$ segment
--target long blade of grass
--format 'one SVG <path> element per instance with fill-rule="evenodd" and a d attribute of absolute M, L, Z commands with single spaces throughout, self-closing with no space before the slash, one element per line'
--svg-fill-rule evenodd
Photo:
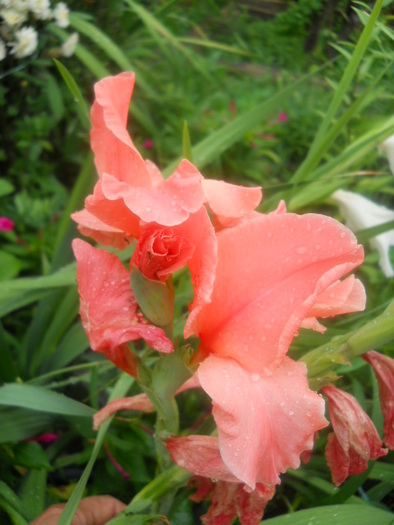
<path fill-rule="evenodd" d="M 75 108 L 82 124 L 87 130 L 90 128 L 90 121 L 89 112 L 87 108 L 87 105 L 77 84 L 73 77 L 66 67 L 58 60 L 54 59 L 54 62 L 62 77 L 70 91 L 76 104 Z"/>
<path fill-rule="evenodd" d="M 51 391 L 41 387 L 25 384 L 10 383 L 4 386 L 0 387 L 0 405 L 7 406 L 13 406 L 57 414 L 82 417 L 92 417 L 94 412 L 90 407 L 56 392 Z"/>
<path fill-rule="evenodd" d="M 377 0 L 367 24 L 364 29 L 349 61 L 329 107 L 317 132 L 308 154 L 305 160 L 297 170 L 292 179 L 294 182 L 298 182 L 311 175 L 307 170 L 310 157 L 315 154 L 315 150 L 320 147 L 322 141 L 345 97 L 369 43 L 374 28 L 383 4 L 383 0 Z"/>
<path fill-rule="evenodd" d="M 316 180 L 324 177 L 328 179 L 337 174 L 343 174 L 351 166 L 359 160 L 363 159 L 367 153 L 376 149 L 378 145 L 394 132 L 394 117 L 391 117 L 379 125 L 368 131 L 358 138 L 352 143 L 340 154 L 312 172 L 310 178 Z"/>
<path fill-rule="evenodd" d="M 341 116 L 330 129 L 317 145 L 312 152 L 309 153 L 303 164 L 304 165 L 303 170 L 306 172 L 305 179 L 319 163 L 351 118 L 357 113 L 360 108 L 364 106 L 366 102 L 370 103 L 376 100 L 376 93 L 373 93 L 381 80 L 393 65 L 389 64 L 382 72 Z"/>
<path fill-rule="evenodd" d="M 93 449 L 92 454 L 86 467 L 82 475 L 59 520 L 57 525 L 70 525 L 82 497 L 91 472 L 92 470 L 104 440 L 107 431 L 112 421 L 112 416 L 100 428 Z M 109 399 L 110 402 L 118 397 L 125 396 L 135 379 L 126 374 L 122 374 L 116 384 Z"/>
<path fill-rule="evenodd" d="M 195 45 L 197 46 L 204 47 L 212 49 L 216 49 L 227 53 L 245 56 L 252 57 L 256 57 L 256 55 L 246 50 L 231 46 L 218 42 L 210 40 L 204 39 L 195 38 L 187 37 L 181 37 L 177 40 L 182 43 Z"/>

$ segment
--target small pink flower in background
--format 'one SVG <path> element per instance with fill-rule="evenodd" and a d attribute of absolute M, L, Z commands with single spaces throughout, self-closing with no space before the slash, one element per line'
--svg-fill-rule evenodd
<path fill-rule="evenodd" d="M 338 486 L 344 482 L 349 476 L 361 473 L 368 469 L 368 461 L 373 460 L 386 455 L 388 451 L 382 447 L 383 444 L 373 423 L 353 396 L 333 386 L 326 386 L 322 391 L 327 397 L 330 417 L 334 432 L 329 434 L 325 451 L 327 463 L 330 469 L 333 483 Z"/>
<path fill-rule="evenodd" d="M 285 111 L 281 111 L 278 116 L 277 119 L 278 122 L 286 122 L 288 121 L 288 117 L 286 112 Z"/>
<path fill-rule="evenodd" d="M 369 351 L 361 357 L 372 366 L 378 382 L 379 395 L 384 421 L 383 431 L 384 435 L 384 443 L 390 450 L 394 450 L 394 359 L 374 351 Z"/>
<path fill-rule="evenodd" d="M 15 224 L 12 220 L 7 217 L 2 216 L 1 218 L 0 216 L 0 231 L 11 231 L 14 229 L 15 225 Z"/>
<path fill-rule="evenodd" d="M 59 435 L 52 433 L 45 433 L 35 437 L 27 439 L 26 441 L 31 442 L 29 441 L 47 444 L 51 443 L 55 441 L 59 438 Z"/>
<path fill-rule="evenodd" d="M 149 150 L 154 148 L 154 141 L 152 139 L 148 139 L 143 142 L 142 147 Z"/>

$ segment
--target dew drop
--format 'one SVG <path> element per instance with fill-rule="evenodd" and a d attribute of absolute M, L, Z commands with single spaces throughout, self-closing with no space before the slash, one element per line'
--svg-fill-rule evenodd
<path fill-rule="evenodd" d="M 293 416 L 294 415 L 294 411 L 292 410 L 291 410 L 288 412 L 289 416 Z"/>
<path fill-rule="evenodd" d="M 260 375 L 256 373 L 255 373 L 251 375 L 251 380 L 254 382 L 258 382 L 260 379 Z"/>
<path fill-rule="evenodd" d="M 306 253 L 307 249 L 305 246 L 301 246 L 296 249 L 297 254 L 301 255 Z"/>
<path fill-rule="evenodd" d="M 316 244 L 315 247 L 315 248 L 317 251 L 321 249 L 321 245 L 320 244 Z"/>

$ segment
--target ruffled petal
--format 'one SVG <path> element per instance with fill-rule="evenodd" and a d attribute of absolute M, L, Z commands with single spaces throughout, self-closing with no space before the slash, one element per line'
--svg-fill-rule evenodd
<path fill-rule="evenodd" d="M 308 317 L 316 317 L 325 318 L 353 312 L 361 311 L 365 308 L 366 296 L 365 289 L 362 283 L 352 275 L 345 279 L 334 283 L 317 296 L 315 303 L 308 313 Z"/>
<path fill-rule="evenodd" d="M 383 431 L 384 435 L 384 443 L 390 450 L 394 450 L 394 359 L 375 351 L 369 351 L 361 357 L 372 366 L 378 382 L 379 395 L 384 421 Z"/>
<path fill-rule="evenodd" d="M 368 461 L 376 459 L 387 454 L 387 449 L 382 449 L 382 442 L 372 422 L 353 396 L 333 386 L 327 386 L 321 391 L 327 396 L 330 417 L 334 432 L 328 436 L 325 452 L 327 463 L 331 471 L 332 480 L 335 485 L 341 485 L 348 476 L 364 472 L 368 467 Z"/>
<path fill-rule="evenodd" d="M 256 213 L 252 218 L 218 234 L 218 262 L 211 302 L 205 306 L 189 327 L 189 331 L 200 338 L 202 355 L 212 352 L 224 356 L 232 357 L 249 370 L 264 373 L 267 367 L 274 367 L 280 363 L 301 323 L 315 303 L 318 296 L 341 277 L 359 265 L 363 259 L 363 250 L 352 233 L 335 220 L 312 214 L 301 216 L 285 213 L 262 215 Z"/>
<path fill-rule="evenodd" d="M 113 247 L 117 249 L 121 250 L 129 246 L 130 242 L 126 237 L 124 232 L 116 228 L 110 226 L 100 220 L 85 209 L 74 213 L 70 216 L 78 225 L 78 229 L 82 234 L 91 238 L 97 242 L 104 245 Z"/>
<path fill-rule="evenodd" d="M 219 450 L 218 438 L 213 436 L 192 435 L 188 436 L 173 437 L 166 441 L 166 446 L 170 453 L 173 460 L 182 468 L 194 474 L 212 479 L 235 482 L 240 481 L 232 474 L 224 463 Z"/>
<path fill-rule="evenodd" d="M 198 371 L 201 386 L 213 400 L 213 415 L 218 428 L 220 452 L 224 462 L 232 474 L 245 483 L 253 490 L 258 482 L 273 484 L 280 483 L 279 474 L 284 472 L 289 468 L 298 468 L 300 464 L 300 453 L 313 447 L 315 432 L 329 424 L 324 417 L 324 399 L 308 388 L 305 364 L 292 361 L 286 357 L 280 367 L 269 375 L 248 372 L 233 360 L 211 355 L 200 364 Z"/>
<path fill-rule="evenodd" d="M 128 184 L 139 186 L 150 186 L 150 177 L 145 162 L 135 147 L 126 129 L 130 100 L 134 88 L 135 74 L 125 72 L 115 76 L 105 78 L 95 85 L 95 99 L 91 111 L 92 130 L 90 136 L 92 149 L 95 155 L 95 163 L 100 178 L 104 172 L 112 174 L 118 181 L 124 181 Z"/>
<path fill-rule="evenodd" d="M 140 218 L 131 212 L 124 203 L 122 198 L 120 197 L 116 200 L 109 200 L 103 193 L 102 185 L 104 180 L 100 179 L 95 185 L 94 192 L 85 199 L 85 207 L 88 212 L 96 217 L 101 221 L 111 227 L 124 232 L 124 235 L 130 238 L 137 238 L 140 232 Z M 104 174 L 102 178 L 104 178 L 108 175 Z M 111 178 L 117 181 L 112 176 Z"/>
<path fill-rule="evenodd" d="M 120 410 L 134 410 L 149 413 L 155 410 L 153 405 L 146 395 L 143 393 L 132 397 L 118 398 L 109 403 L 103 408 L 96 413 L 93 417 L 93 428 L 97 431 L 104 422 L 116 412 Z"/>
<path fill-rule="evenodd" d="M 127 366 L 127 355 L 131 355 L 124 343 L 142 338 L 153 348 L 162 352 L 171 352 L 173 348 L 171 342 L 166 336 L 163 330 L 150 324 L 137 313 L 137 304 L 131 290 L 129 273 L 115 255 L 95 248 L 80 239 L 75 239 L 72 244 L 73 249 L 77 262 L 77 278 L 80 297 L 80 313 L 83 326 L 93 350 L 103 353 L 118 366 L 134 375 L 136 370 L 131 366 Z"/>
<path fill-rule="evenodd" d="M 258 484 L 255 491 L 250 492 L 245 490 L 241 484 L 220 481 L 216 482 L 203 478 L 198 477 L 191 480 L 190 485 L 198 490 L 188 498 L 198 503 L 204 500 L 210 500 L 211 504 L 206 515 L 201 516 L 201 520 L 204 525 L 232 525 L 234 518 L 238 515 L 241 525 L 258 525 L 262 519 L 265 507 L 269 501 L 274 495 L 275 491 L 275 487 L 262 484 Z"/>
<path fill-rule="evenodd" d="M 260 204 L 262 197 L 262 191 L 260 187 L 246 187 L 227 183 L 223 181 L 204 179 L 202 185 L 207 205 L 218 221 L 222 226 L 226 226 L 230 224 L 233 219 L 238 219 L 252 211 Z"/>
<path fill-rule="evenodd" d="M 179 165 L 176 171 L 167 179 L 157 186 L 141 187 L 120 181 L 109 173 L 102 176 L 103 192 L 106 198 L 110 200 L 123 199 L 126 206 L 131 212 L 139 217 L 146 223 L 154 222 L 164 226 L 173 226 L 181 223 L 188 218 L 189 214 L 198 211 L 203 204 L 204 196 L 201 184 L 202 176 L 199 172 L 190 162 L 183 160 Z"/>

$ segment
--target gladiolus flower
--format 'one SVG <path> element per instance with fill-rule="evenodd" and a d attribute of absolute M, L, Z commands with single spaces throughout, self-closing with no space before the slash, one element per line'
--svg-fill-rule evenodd
<path fill-rule="evenodd" d="M 376 459 L 387 454 L 387 449 L 382 449 L 382 442 L 372 422 L 353 396 L 333 386 L 327 386 L 321 391 L 327 396 L 330 417 L 334 432 L 328 435 L 325 453 L 327 462 L 330 469 L 333 483 L 337 486 L 341 484 L 351 475 L 363 473 L 368 467 L 368 461 Z"/>
<path fill-rule="evenodd" d="M 196 361 L 202 361 L 197 372 L 202 387 L 213 400 L 213 415 L 218 428 L 219 453 L 227 469 L 238 480 L 254 491 L 256 483 L 275 484 L 280 482 L 279 474 L 300 465 L 300 454 L 313 448 L 315 433 L 327 425 L 324 415 L 324 399 L 308 388 L 305 365 L 286 357 L 290 343 L 305 319 L 322 313 L 326 316 L 364 309 L 365 301 L 362 285 L 357 281 L 349 281 L 346 294 L 338 283 L 340 278 L 360 264 L 363 259 L 363 251 L 350 231 L 332 219 L 313 214 L 302 216 L 286 213 L 282 204 L 277 211 L 269 215 L 253 214 L 235 226 L 218 233 L 218 262 L 211 300 L 194 316 L 192 311 L 185 328 L 185 337 L 196 335 L 201 339 Z M 325 294 L 327 289 L 332 295 L 329 301 Z"/>
<path fill-rule="evenodd" d="M 11 231 L 13 230 L 15 225 L 13 221 L 7 217 L 0 217 L 0 231 Z"/>
<path fill-rule="evenodd" d="M 339 204 L 340 213 L 345 218 L 347 226 L 355 232 L 371 227 L 380 225 L 390 221 L 394 220 L 394 211 L 386 207 L 379 205 L 364 197 L 353 192 L 338 190 L 333 193 L 331 197 L 335 202 Z M 386 277 L 394 277 L 394 269 L 392 268 L 389 255 L 390 247 L 394 245 L 394 228 L 374 237 L 369 240 L 371 246 L 379 252 L 380 258 L 380 266 Z"/>
<path fill-rule="evenodd" d="M 126 343 L 143 338 L 150 346 L 158 351 L 166 353 L 171 352 L 173 348 L 171 342 L 166 336 L 163 330 L 148 323 L 137 310 L 138 306 L 130 286 L 130 274 L 115 255 L 95 248 L 80 239 L 75 239 L 72 244 L 73 249 L 77 262 L 77 278 L 80 297 L 80 314 L 83 326 L 93 350 L 104 353 L 116 366 L 134 376 L 136 372 L 135 361 Z"/>
<path fill-rule="evenodd" d="M 91 133 L 91 146 L 95 156 L 95 162 L 99 177 L 93 193 L 85 201 L 85 210 L 72 215 L 81 232 L 92 237 L 99 242 L 114 240 L 119 245 L 121 235 L 124 243 L 139 237 L 141 225 L 154 223 L 160 226 L 172 227 L 183 223 L 193 214 L 200 210 L 204 203 L 211 209 L 220 208 L 224 213 L 224 220 L 237 219 L 254 210 L 261 200 L 261 189 L 236 186 L 217 181 L 205 181 L 200 173 L 190 162 L 183 160 L 175 171 L 168 179 L 164 179 L 157 167 L 151 162 L 143 159 L 135 147 L 126 129 L 129 104 L 134 85 L 134 73 L 123 73 L 113 77 L 109 77 L 97 83 L 95 87 L 96 98 L 91 110 L 91 118 L 93 126 Z M 231 195 L 231 202 L 226 201 Z"/>
<path fill-rule="evenodd" d="M 379 395 L 384 421 L 383 431 L 384 435 L 384 443 L 390 450 L 394 450 L 394 359 L 391 358 L 375 351 L 369 351 L 361 357 L 372 366 L 378 382 Z"/>

